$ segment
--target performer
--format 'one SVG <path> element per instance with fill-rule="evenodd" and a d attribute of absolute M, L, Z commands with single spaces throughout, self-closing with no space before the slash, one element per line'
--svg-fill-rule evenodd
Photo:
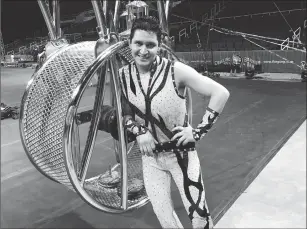
<path fill-rule="evenodd" d="M 199 159 L 195 147 L 195 143 L 203 138 L 218 118 L 224 107 L 229 95 L 228 90 L 221 85 L 207 77 L 203 76 L 187 65 L 160 57 L 157 54 L 161 46 L 161 29 L 157 20 L 152 17 L 142 17 L 134 20 L 131 30 L 130 39 L 130 47 L 134 61 L 119 70 L 123 96 L 124 125 L 130 134 L 134 134 L 142 155 L 144 184 L 155 213 L 160 223 L 163 228 L 184 228 L 174 210 L 170 188 L 172 177 L 179 190 L 185 208 L 194 228 L 213 228 L 213 224 L 205 197 L 205 192 Z M 210 97 L 210 101 L 200 124 L 193 128 L 187 122 L 186 102 L 184 94 L 186 86 L 203 95 Z M 106 117 L 107 109 L 103 109 L 102 116 Z"/>

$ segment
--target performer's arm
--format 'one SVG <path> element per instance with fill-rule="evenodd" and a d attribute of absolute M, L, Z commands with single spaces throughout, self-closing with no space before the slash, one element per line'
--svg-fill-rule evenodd
<path fill-rule="evenodd" d="M 129 102 L 123 95 L 122 100 L 123 108 L 126 112 L 124 115 L 124 126 L 128 133 L 128 141 L 130 135 L 130 140 L 132 140 L 136 139 L 139 146 L 140 150 L 143 155 L 152 156 L 154 155 L 152 150 L 155 150 L 155 145 L 157 142 L 153 137 L 151 133 L 147 127 L 137 122 L 134 117 L 135 117 L 129 104 Z"/>
<path fill-rule="evenodd" d="M 127 131 L 132 134 L 136 137 L 142 134 L 145 134 L 148 130 L 146 127 L 140 124 L 136 121 L 135 122 L 134 116 L 135 116 L 129 104 L 129 102 L 125 96 L 123 95 L 122 94 L 121 99 L 122 108 L 124 120 L 124 126 Z"/>
<path fill-rule="evenodd" d="M 130 135 L 130 140 L 132 140 L 136 139 L 137 142 L 140 150 L 143 155 L 152 156 L 154 155 L 152 150 L 155 150 L 155 145 L 157 142 L 153 137 L 148 129 L 148 128 L 143 125 L 142 125 L 135 120 L 135 115 L 132 109 L 131 108 L 130 103 L 127 98 L 123 93 L 121 99 L 121 100 L 123 108 L 124 126 L 124 127 L 127 131 L 128 139 L 129 142 L 129 137 Z"/>
<path fill-rule="evenodd" d="M 192 131 L 194 141 L 198 141 L 209 131 L 212 126 L 216 121 L 223 109 L 228 99 L 230 94 L 228 90 L 223 86 L 215 81 L 209 78 L 198 73 L 196 70 L 189 66 L 179 62 L 174 63 L 174 71 L 176 84 L 178 85 L 179 91 L 183 91 L 184 88 L 187 87 L 192 89 L 204 96 L 210 97 L 210 101 L 203 117 L 199 125 L 194 129 Z M 182 138 L 182 139 L 178 141 L 180 145 L 184 141 L 185 144 L 192 139 L 186 140 Z M 183 132 L 175 135 L 172 139 L 183 136 Z M 183 130 L 179 128 L 173 128 L 177 130 Z"/>

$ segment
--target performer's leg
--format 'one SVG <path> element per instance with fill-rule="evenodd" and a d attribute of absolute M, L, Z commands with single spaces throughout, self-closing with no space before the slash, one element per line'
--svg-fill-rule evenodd
<path fill-rule="evenodd" d="M 175 157 L 173 157 L 173 163 L 169 165 L 170 167 L 169 169 L 181 195 L 182 200 L 186 210 L 194 228 L 213 228 L 213 222 L 209 212 L 205 197 L 205 191 L 202 178 L 201 169 L 198 156 L 196 151 L 189 152 L 184 152 L 176 153 Z"/>
<path fill-rule="evenodd" d="M 151 202 L 154 211 L 160 223 L 163 228 L 183 228 L 183 227 L 176 214 L 174 211 L 173 203 L 171 199 L 171 192 L 170 188 L 171 180 L 171 176 L 169 172 L 164 170 L 157 163 L 156 158 L 145 156 L 142 157 L 143 165 L 143 169 L 144 183 L 146 190 L 148 196 Z"/>

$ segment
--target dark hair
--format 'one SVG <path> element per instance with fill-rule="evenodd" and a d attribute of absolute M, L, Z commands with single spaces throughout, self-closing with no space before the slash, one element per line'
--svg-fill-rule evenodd
<path fill-rule="evenodd" d="M 154 33 L 158 36 L 157 37 L 159 44 L 161 43 L 162 30 L 159 24 L 159 22 L 155 17 L 149 16 L 143 16 L 145 17 L 141 17 L 134 20 L 132 26 L 130 36 L 130 41 L 131 41 L 133 37 L 136 30 L 140 30 L 149 31 Z"/>

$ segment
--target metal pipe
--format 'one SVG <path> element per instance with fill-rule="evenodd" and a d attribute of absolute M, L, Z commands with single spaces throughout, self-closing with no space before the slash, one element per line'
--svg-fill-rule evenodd
<path fill-rule="evenodd" d="M 168 23 L 170 8 L 170 4 L 171 6 L 170 1 L 171 0 L 166 0 L 165 5 L 165 11 L 166 23 Z"/>
<path fill-rule="evenodd" d="M 146 5 L 144 14 L 147 16 L 149 15 L 149 7 L 147 6 Z"/>
<path fill-rule="evenodd" d="M 115 29 L 115 32 L 118 33 L 119 29 L 119 14 L 120 4 L 120 0 L 116 0 L 115 5 L 113 20 L 114 25 Z"/>
<path fill-rule="evenodd" d="M 53 20 L 47 5 L 43 0 L 37 0 L 39 6 L 44 18 L 46 24 L 48 29 L 50 38 L 51 40 L 55 40 L 56 38 L 56 34 L 55 29 L 53 25 Z"/>
<path fill-rule="evenodd" d="M 159 16 L 160 25 L 161 25 L 163 32 L 167 34 L 167 35 L 169 34 L 167 21 L 166 18 L 165 9 L 164 5 L 162 1 L 157 1 L 157 5 Z"/>
<path fill-rule="evenodd" d="M 56 39 L 59 39 L 61 36 L 61 32 L 60 15 L 60 4 L 59 0 L 54 0 L 52 1 L 53 9 L 53 19 L 55 31 Z"/>
<path fill-rule="evenodd" d="M 101 0 L 103 1 L 102 6 L 103 4 L 102 10 L 103 8 L 103 12 L 105 16 L 106 20 L 107 20 L 108 15 L 107 17 L 108 13 L 108 0 Z"/>
<path fill-rule="evenodd" d="M 108 38 L 108 31 L 107 29 L 105 16 L 102 14 L 101 13 L 100 8 L 101 10 L 100 4 L 101 6 L 101 2 L 97 0 L 91 0 L 91 1 L 95 15 L 97 21 L 98 27 L 97 25 L 99 37 L 104 39 L 107 40 Z"/>
<path fill-rule="evenodd" d="M 113 57 L 109 62 L 110 69 L 114 90 L 115 96 L 115 103 L 117 110 L 117 117 L 119 129 L 119 140 L 120 148 L 122 149 L 120 153 L 121 167 L 121 175 L 122 179 L 121 186 L 121 205 L 124 210 L 128 209 L 127 208 L 128 194 L 128 175 L 127 156 L 125 140 L 123 122 L 121 103 L 120 98 L 121 100 L 121 90 L 119 82 L 118 68 L 116 62 L 115 58 Z"/>

